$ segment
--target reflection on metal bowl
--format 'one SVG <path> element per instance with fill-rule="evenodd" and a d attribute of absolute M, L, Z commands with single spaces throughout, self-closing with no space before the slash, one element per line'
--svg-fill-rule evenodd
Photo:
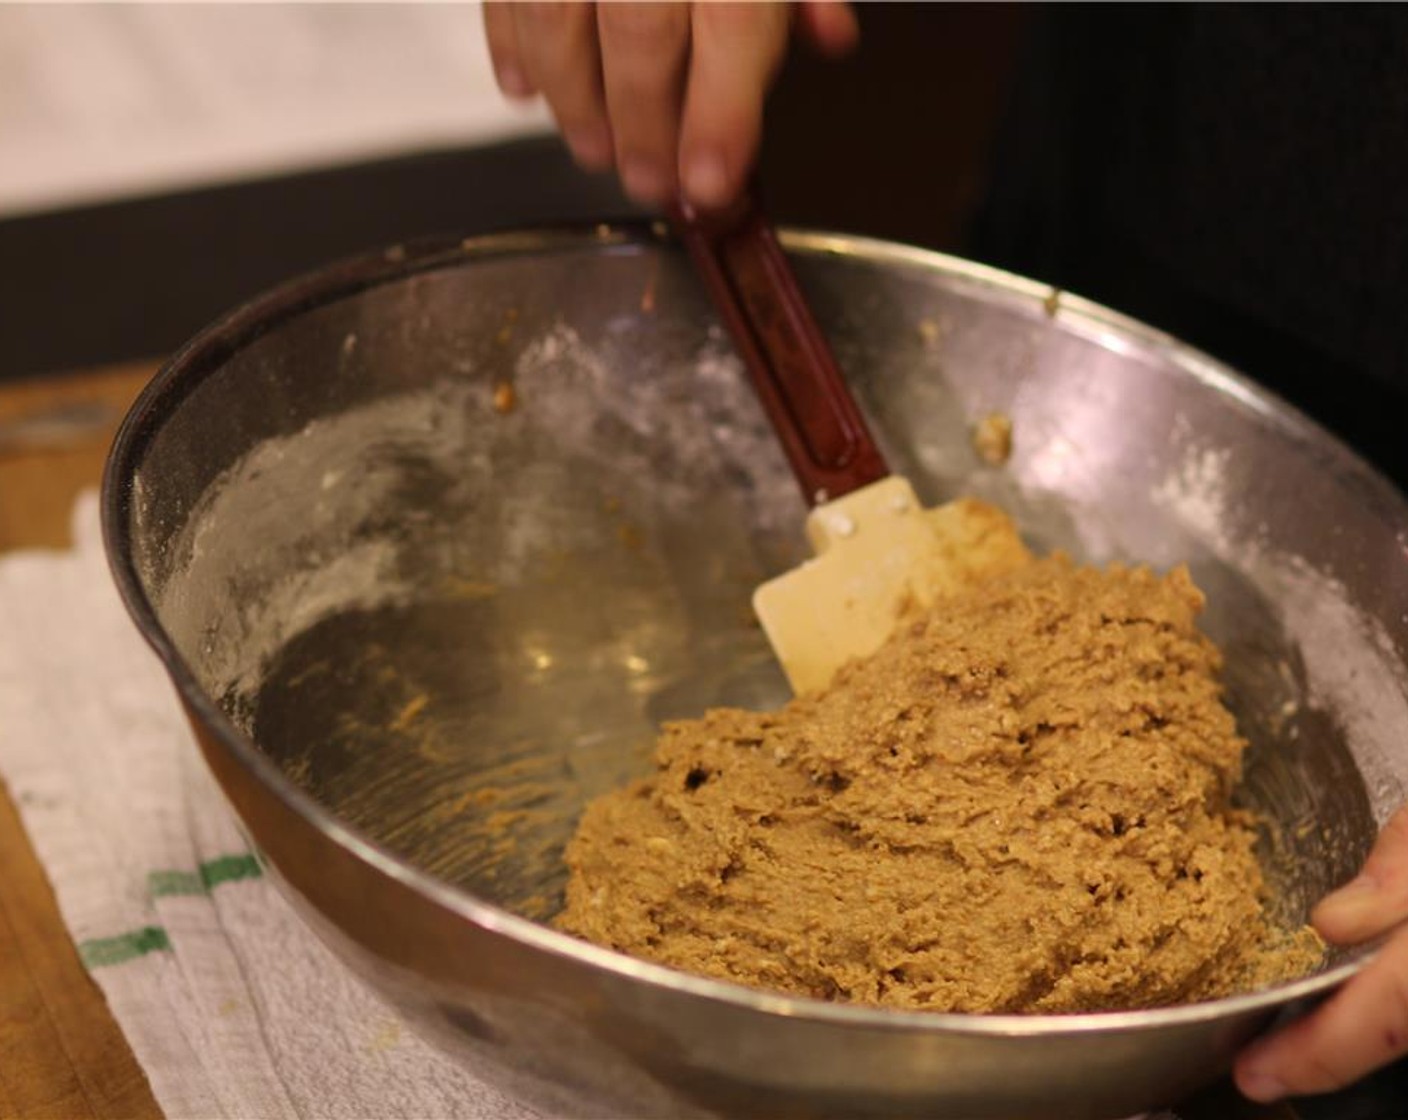
<path fill-rule="evenodd" d="M 676 973 L 583 944 L 542 925 L 561 899 L 561 851 L 584 801 L 642 769 L 658 721 L 721 704 L 778 705 L 786 689 L 747 607 L 752 586 L 802 557 L 802 505 L 747 386 L 681 253 L 653 231 L 600 227 L 398 249 L 301 279 L 219 321 L 175 356 L 135 406 L 112 452 L 103 503 L 110 555 L 127 605 L 171 672 L 214 773 L 289 895 L 316 930 L 417 1025 L 486 1076 L 538 1103 L 580 1114 L 928 1115 L 934 1117 L 1119 1116 L 1169 1102 L 1223 1071 L 1235 1047 L 1279 1012 L 1332 986 L 1361 963 L 1362 953 L 1332 959 L 1323 974 L 1274 990 L 1194 1006 L 1069 1017 L 973 1017 L 883 1011 L 781 997 Z M 1211 600 L 1204 624 L 1226 652 L 1229 699 L 1253 745 L 1244 796 L 1276 821 L 1263 852 L 1286 918 L 1300 920 L 1315 897 L 1350 874 L 1408 785 L 1405 619 L 1408 615 L 1408 506 L 1326 433 L 1208 359 L 1105 309 L 963 261 L 873 241 L 794 232 L 785 242 L 891 461 L 931 504 L 966 492 L 1004 505 L 1035 544 L 1095 560 L 1187 561 Z M 995 411 L 1013 418 L 1013 454 L 1000 468 L 974 454 L 969 425 Z"/>

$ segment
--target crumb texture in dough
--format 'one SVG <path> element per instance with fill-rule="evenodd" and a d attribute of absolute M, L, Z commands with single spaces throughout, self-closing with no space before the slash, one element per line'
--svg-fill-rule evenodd
<path fill-rule="evenodd" d="M 1253 853 L 1254 821 L 1230 804 L 1245 745 L 1221 699 L 1219 652 L 1194 624 L 1203 598 L 1182 567 L 1161 578 L 1144 568 L 1089 569 L 1057 556 L 1017 564 L 909 614 L 877 654 L 846 666 L 828 688 L 769 714 L 726 709 L 665 727 L 651 776 L 590 804 L 566 853 L 571 873 L 559 926 L 590 941 L 682 969 L 773 990 L 901 1008 L 972 1012 L 1064 1012 L 1169 1005 L 1253 988 L 1313 969 L 1321 950 L 1313 932 L 1274 930 L 1263 911 L 1264 881 Z"/>

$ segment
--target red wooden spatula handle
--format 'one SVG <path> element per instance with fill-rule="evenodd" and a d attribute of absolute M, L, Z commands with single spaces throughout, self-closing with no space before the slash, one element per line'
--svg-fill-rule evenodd
<path fill-rule="evenodd" d="M 828 344 L 811 313 L 771 225 L 750 192 L 727 211 L 702 215 L 677 207 L 670 215 L 731 336 L 810 505 L 835 499 L 888 475 L 887 468 L 845 383 Z"/>

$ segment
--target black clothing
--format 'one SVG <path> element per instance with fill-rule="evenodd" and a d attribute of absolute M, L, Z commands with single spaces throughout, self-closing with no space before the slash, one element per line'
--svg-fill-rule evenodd
<path fill-rule="evenodd" d="M 1408 7 L 1183 5 L 1174 7 L 1104 6 L 1039 9 L 996 157 L 988 198 L 971 231 L 970 254 L 1088 296 L 1157 325 L 1216 355 L 1299 404 L 1408 486 L 1408 450 L 1396 432 L 1408 417 Z"/>

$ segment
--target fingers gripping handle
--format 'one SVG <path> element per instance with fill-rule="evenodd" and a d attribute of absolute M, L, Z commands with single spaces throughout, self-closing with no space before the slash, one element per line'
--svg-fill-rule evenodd
<path fill-rule="evenodd" d="M 887 468 L 845 383 L 829 347 L 809 309 L 769 221 L 747 193 L 728 211 L 705 215 L 676 208 L 670 216 L 732 338 L 809 504 L 819 504 L 846 494 L 888 475 Z"/>

